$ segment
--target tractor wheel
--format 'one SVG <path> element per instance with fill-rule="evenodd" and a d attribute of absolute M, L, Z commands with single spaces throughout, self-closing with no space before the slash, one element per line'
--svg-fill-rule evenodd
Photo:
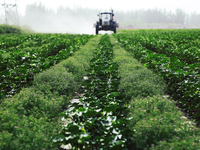
<path fill-rule="evenodd" d="M 116 33 L 116 25 L 114 25 L 114 27 L 113 32 Z"/>
<path fill-rule="evenodd" d="M 99 30 L 98 31 L 98 26 L 96 26 L 96 36 L 98 34 Z"/>

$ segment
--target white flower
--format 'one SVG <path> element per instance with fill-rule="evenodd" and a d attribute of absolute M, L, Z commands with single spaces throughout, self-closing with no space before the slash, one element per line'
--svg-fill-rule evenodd
<path fill-rule="evenodd" d="M 89 78 L 86 76 L 85 75 L 84 80 L 87 80 Z"/>
<path fill-rule="evenodd" d="M 182 116 L 181 119 L 188 119 L 184 116 Z"/>
<path fill-rule="evenodd" d="M 21 60 L 22 61 L 26 58 L 24 57 L 22 57 Z"/>

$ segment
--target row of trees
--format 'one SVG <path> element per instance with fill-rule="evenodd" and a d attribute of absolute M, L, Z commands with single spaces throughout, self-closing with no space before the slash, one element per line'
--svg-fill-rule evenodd
<path fill-rule="evenodd" d="M 83 31 L 87 33 L 90 32 L 94 33 L 91 29 L 93 25 L 98 19 L 97 14 L 102 11 L 99 9 L 91 9 L 83 8 L 79 7 L 75 9 L 71 9 L 68 7 L 59 7 L 56 12 L 53 10 L 45 8 L 41 3 L 38 6 L 36 3 L 28 5 L 25 12 L 25 16 L 20 16 L 21 24 L 25 24 L 31 26 L 35 30 L 41 32 L 68 32 L 79 33 Z M 167 24 L 165 25 L 172 24 L 185 26 L 192 27 L 200 27 L 200 14 L 195 13 L 187 14 L 184 10 L 178 9 L 174 12 L 172 12 L 155 8 L 155 9 L 142 10 L 124 11 L 118 11 L 114 9 L 115 19 L 120 23 L 121 27 L 129 25 L 160 24 Z"/>
<path fill-rule="evenodd" d="M 189 14 L 185 13 L 185 11 L 181 9 L 176 9 L 175 12 L 172 13 L 171 11 L 167 12 L 165 9 L 163 10 L 155 8 L 156 9 L 140 10 L 136 10 L 132 11 L 124 12 L 117 11 L 116 14 L 120 22 L 127 22 L 128 20 L 135 24 L 177 24 L 185 26 L 200 26 L 200 14 L 194 13 L 196 12 Z"/>

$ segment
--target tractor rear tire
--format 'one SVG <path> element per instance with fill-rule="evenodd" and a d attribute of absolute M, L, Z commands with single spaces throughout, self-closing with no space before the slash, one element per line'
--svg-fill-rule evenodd
<path fill-rule="evenodd" d="M 98 31 L 98 26 L 96 26 L 96 36 L 98 34 L 99 30 Z"/>
<path fill-rule="evenodd" d="M 114 27 L 113 32 L 116 33 L 116 25 L 114 25 Z"/>

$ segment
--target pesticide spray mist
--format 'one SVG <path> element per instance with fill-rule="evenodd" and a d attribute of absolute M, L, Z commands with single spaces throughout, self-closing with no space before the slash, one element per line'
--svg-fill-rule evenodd
<path fill-rule="evenodd" d="M 25 16 L 21 17 L 21 19 L 22 25 L 26 25 L 32 28 L 34 31 L 42 33 L 62 33 L 83 34 L 95 34 L 95 30 L 94 25 L 98 19 L 97 14 L 101 11 L 99 10 L 90 10 L 83 8 L 79 8 L 75 10 L 73 10 L 69 8 L 64 8 L 62 7 L 58 8 L 56 12 L 53 10 L 45 8 L 41 3 L 38 6 L 35 2 L 35 4 L 28 5 L 25 12 Z M 99 33 L 101 34 L 108 33 L 110 32 L 103 32 L 103 31 Z"/>

